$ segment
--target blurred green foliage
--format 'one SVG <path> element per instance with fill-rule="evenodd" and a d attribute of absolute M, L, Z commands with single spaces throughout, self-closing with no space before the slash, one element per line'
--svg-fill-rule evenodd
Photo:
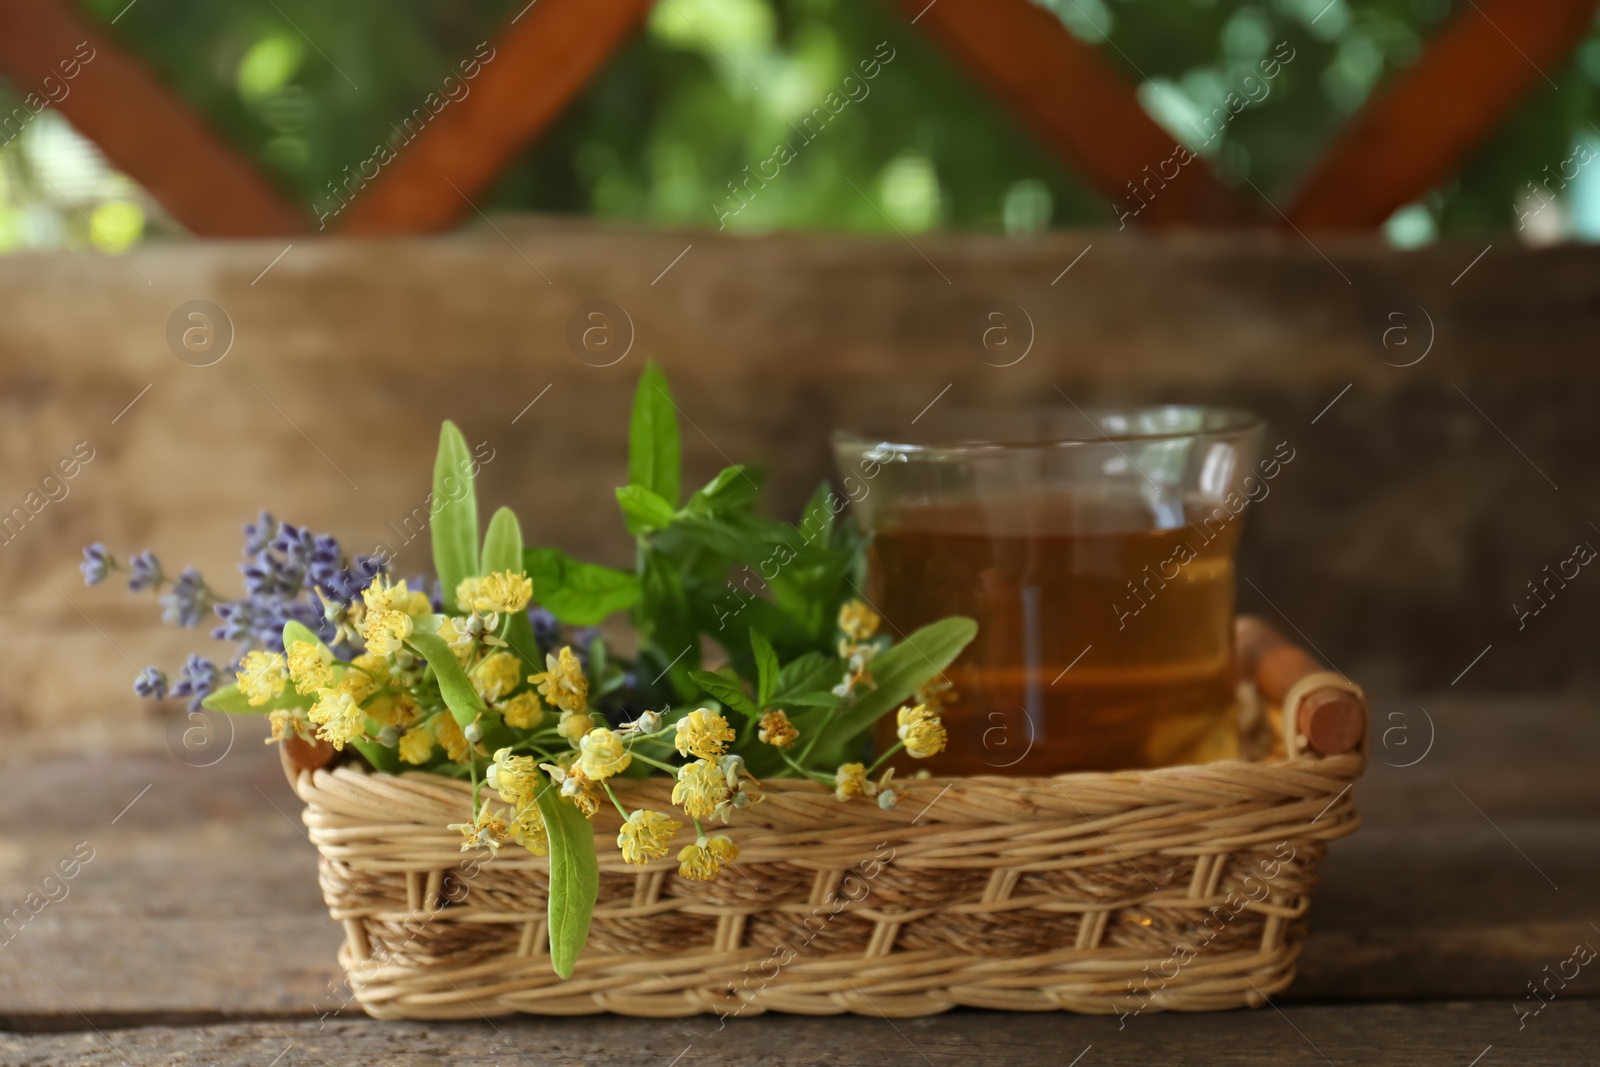
<path fill-rule="evenodd" d="M 479 202 L 482 208 L 592 214 L 639 224 L 872 231 L 947 228 L 1013 231 L 1115 224 L 1114 206 L 1076 177 L 886 0 L 658 0 L 644 31 L 627 42 L 555 125 Z M 336 5 L 310 0 L 79 0 L 120 40 L 150 63 L 226 137 L 258 161 L 311 212 L 334 208 L 339 181 L 394 137 L 405 118 L 520 10 L 525 0 L 344 0 Z M 1038 0 L 1135 83 L 1147 112 L 1203 155 L 1228 185 L 1250 183 L 1281 204 L 1335 133 L 1389 76 L 1415 60 L 1429 34 L 1460 5 L 1441 0 L 1285 0 L 1239 4 L 1226 0 Z M 1580 140 L 1600 142 L 1593 114 L 1593 87 L 1600 82 L 1600 38 L 1591 37 L 1566 67 L 1543 71 L 1560 89 L 1542 86 L 1462 172 L 1393 222 L 1391 234 L 1405 243 L 1444 233 L 1514 227 L 1518 200 Z M 28 195 L 48 194 L 23 158 L 30 133 L 0 148 L 0 247 Z M 1202 119 L 1270 56 L 1291 53 L 1266 92 L 1206 143 Z M 831 93 L 849 97 L 818 133 L 801 125 Z M 99 203 L 137 200 L 125 187 L 113 187 Z M 872 79 L 862 77 L 861 63 L 888 55 Z M 2 103 L 11 108 L 28 87 L 13 86 Z M 779 143 L 790 158 L 772 162 Z"/>

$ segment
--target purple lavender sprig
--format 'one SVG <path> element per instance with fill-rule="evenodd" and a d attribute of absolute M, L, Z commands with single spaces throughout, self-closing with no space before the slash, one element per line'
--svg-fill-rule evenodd
<path fill-rule="evenodd" d="M 239 566 L 245 591 L 237 600 L 218 596 L 194 567 L 185 568 L 176 580 L 168 580 L 156 556 L 147 550 L 128 559 L 129 589 L 157 591 L 164 622 L 193 628 L 199 626 L 207 614 L 214 614 L 220 623 L 211 630 L 211 637 L 236 645 L 230 668 L 235 668 L 251 650 L 284 651 L 282 632 L 286 621 L 297 621 L 332 644 L 338 632 L 329 614 L 341 612 L 385 569 L 383 559 L 373 556 L 346 557 L 335 537 L 276 520 L 265 511 L 244 527 L 243 561 Z M 192 654 L 169 686 L 166 674 L 153 666 L 142 671 L 134 682 L 135 693 L 149 698 L 187 697 L 192 710 L 223 681 L 223 668 L 203 657 Z M 88 585 L 103 583 L 112 571 L 121 569 L 102 543 L 86 547 L 80 568 Z M 362 650 L 346 641 L 333 645 L 340 658 L 351 658 Z"/>

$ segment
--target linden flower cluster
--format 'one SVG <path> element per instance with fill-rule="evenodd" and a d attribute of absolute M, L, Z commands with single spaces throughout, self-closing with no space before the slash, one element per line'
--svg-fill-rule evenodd
<path fill-rule="evenodd" d="M 508 641 L 515 620 L 530 604 L 533 583 L 524 575 L 502 572 L 460 582 L 454 593 L 461 614 L 437 614 L 428 595 L 381 575 L 370 582 L 354 607 L 329 608 L 329 622 L 350 626 L 365 648 L 344 661 L 308 630 L 297 640 L 286 631 L 285 652 L 254 651 L 244 657 L 237 672 L 238 689 L 251 706 L 267 708 L 275 741 L 292 736 L 354 746 L 382 769 L 385 749 L 401 765 L 461 768 L 474 784 L 473 819 L 450 827 L 462 835 L 462 849 L 498 851 L 510 842 L 547 856 L 551 834 L 539 802 L 546 790 L 591 820 L 608 801 L 623 819 L 616 841 L 626 863 L 647 864 L 666 858 L 680 832 L 692 825 L 695 838 L 675 853 L 681 877 L 710 880 L 740 855 L 737 845 L 725 834 L 708 834 L 706 825 L 762 800 L 760 784 L 736 751 L 739 733 L 721 711 L 702 706 L 682 713 L 648 711 L 616 728 L 590 706 L 590 682 L 584 663 L 569 645 L 544 655 L 543 669 L 525 675 L 524 655 Z M 870 765 L 847 762 L 830 775 L 803 765 L 808 752 L 847 705 L 832 710 L 796 758 L 800 732 L 783 708 L 768 708 L 753 716 L 755 741 L 770 747 L 791 771 L 831 787 L 840 801 L 862 796 L 892 808 L 900 797 L 884 764 L 899 751 L 917 760 L 942 752 L 948 739 L 938 711 L 954 697 L 946 683 L 931 683 L 897 713 L 897 742 Z M 862 601 L 849 601 L 838 612 L 839 655 L 847 671 L 835 693 L 848 700 L 873 684 L 867 666 L 880 646 L 873 641 L 882 619 Z M 611 783 L 637 763 L 672 775 L 671 803 L 682 817 L 625 806 Z M 461 714 L 461 700 L 447 705 L 439 676 L 452 658 L 483 709 L 470 718 Z M 431 646 L 445 658 L 430 664 L 424 651 Z"/>

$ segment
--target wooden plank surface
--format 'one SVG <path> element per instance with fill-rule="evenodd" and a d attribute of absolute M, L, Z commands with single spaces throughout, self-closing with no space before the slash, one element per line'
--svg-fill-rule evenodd
<path fill-rule="evenodd" d="M 1358 1064 L 1379 1067 L 1592 1065 L 1600 1002 L 1573 1000 L 1553 1003 L 1520 1033 L 1509 1009 L 1501 1002 L 1383 1006 L 1305 1006 L 1192 1016 L 1146 1016 L 1130 1019 L 1122 1030 L 1116 1017 L 1024 1016 L 968 1011 L 925 1019 L 766 1017 L 734 1020 L 720 1030 L 717 1020 L 551 1019 L 439 1024 L 330 1020 L 293 1023 L 268 1021 L 196 1028 L 154 1028 L 40 1035 L 0 1034 L 0 1060 L 36 1067 L 168 1067 L 173 1064 L 205 1064 L 214 1067 L 346 1067 L 436 1065 L 681 1065 L 819 1065 L 1035 1065 L 1118 1067 L 1200 1063 L 1222 1067 L 1282 1067 L 1286 1064 Z"/>
<path fill-rule="evenodd" d="M 179 716 L 171 747 L 160 732 L 146 738 L 145 748 L 115 757 L 12 749 L 13 764 L 0 779 L 0 808 L 9 815 L 0 836 L 0 902 L 8 912 L 37 891 L 58 861 L 84 846 L 93 854 L 57 897 L 0 946 L 0 1029 L 77 1029 L 85 1018 L 102 1027 L 267 1017 L 312 1018 L 350 1000 L 333 960 L 341 934 L 325 914 L 316 882 L 315 856 L 299 825 L 299 809 L 256 720 L 242 720 L 235 736 L 185 750 L 181 730 L 196 725 Z M 1600 898 L 1600 795 L 1593 787 L 1592 754 L 1600 745 L 1600 723 L 1579 700 L 1464 700 L 1458 697 L 1426 701 L 1438 729 L 1431 752 L 1409 768 L 1427 741 L 1413 702 L 1380 699 L 1375 707 L 1374 762 L 1356 793 L 1366 821 L 1360 832 L 1332 846 L 1312 912 L 1313 934 L 1302 959 L 1301 978 L 1282 1002 L 1471 999 L 1497 1001 L 1508 1018 L 1546 965 L 1557 966 L 1581 941 L 1600 946 L 1593 903 Z M 1562 998 L 1600 995 L 1600 975 L 1590 969 L 1568 984 Z M 1410 714 L 1411 740 L 1383 733 L 1404 720 Z"/>
<path fill-rule="evenodd" d="M 1308 230 L 1375 228 L 1401 207 L 1419 199 L 1455 173 L 1530 93 L 1557 89 L 1563 63 L 1583 39 L 1593 20 L 1596 0 L 1480 0 L 1458 7 L 1455 17 L 1428 43 L 1422 57 L 1373 98 L 1336 138 L 1330 151 L 1308 174 L 1288 214 L 1294 224 Z"/>
<path fill-rule="evenodd" d="M 1207 163 L 1179 147 L 1139 104 L 1132 83 L 1111 67 L 1095 48 L 1076 39 L 1050 9 L 1027 0 L 899 0 L 902 11 L 943 45 L 953 58 L 1007 105 L 1065 164 L 1145 226 L 1236 225 L 1252 217 L 1252 207 L 1216 181 Z"/>
<path fill-rule="evenodd" d="M 292 204 L 243 153 L 216 136 L 183 99 L 162 83 L 144 63 L 76 12 L 70 0 L 0 0 L 0 66 L 19 95 L 49 101 L 108 157 L 113 166 L 137 180 L 181 226 L 200 236 L 242 237 L 299 233 L 307 229 L 308 213 Z"/>

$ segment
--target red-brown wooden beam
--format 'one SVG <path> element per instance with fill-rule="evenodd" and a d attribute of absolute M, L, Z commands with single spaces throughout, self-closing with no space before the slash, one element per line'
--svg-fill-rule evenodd
<path fill-rule="evenodd" d="M 101 149 L 111 163 L 146 189 L 172 218 L 198 236 L 234 237 L 295 234 L 308 229 L 309 212 L 294 207 L 244 156 L 218 138 L 194 112 L 144 65 L 62 0 L 0 0 L 0 68 L 25 102 L 21 109 L 0 117 L 0 140 L 9 141 L 31 120 L 37 104 L 49 103 Z"/>
<path fill-rule="evenodd" d="M 426 123 L 405 128 L 409 140 L 342 214 L 340 232 L 347 235 L 391 234 L 445 230 L 474 210 L 474 201 L 501 173 L 514 156 L 552 123 L 650 9 L 653 0 L 538 0 L 513 21 L 486 57 L 475 57 L 478 66 L 463 96 L 443 107 Z"/>
<path fill-rule="evenodd" d="M 1104 62 L 1095 49 L 1074 38 L 1056 15 L 1027 0 L 896 0 L 917 26 L 929 32 L 1017 115 L 1068 165 L 1113 202 L 1114 210 L 1146 225 L 1226 225 L 1248 220 L 1255 212 L 1218 183 L 1202 159 L 1193 158 L 1145 113 L 1128 81 Z"/>
<path fill-rule="evenodd" d="M 1550 84 L 1554 68 L 1578 45 L 1592 24 L 1597 0 L 1469 0 L 1427 46 L 1421 58 L 1354 119 L 1304 182 L 1288 214 L 1301 229 L 1365 229 L 1379 226 L 1396 211 L 1448 179 L 1532 91 Z"/>

